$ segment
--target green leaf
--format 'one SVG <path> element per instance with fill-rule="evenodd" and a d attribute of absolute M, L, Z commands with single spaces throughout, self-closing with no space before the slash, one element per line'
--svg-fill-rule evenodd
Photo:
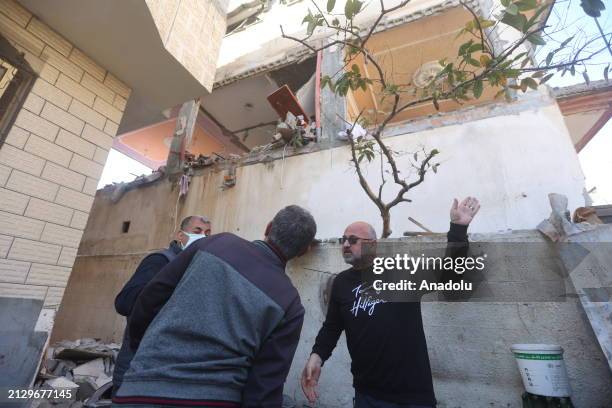
<path fill-rule="evenodd" d="M 500 1 L 501 3 L 504 7 L 508 7 L 510 5 L 510 1 L 512 0 L 502 0 Z"/>
<path fill-rule="evenodd" d="M 471 45 L 467 50 L 468 53 L 472 53 L 477 51 L 481 51 L 482 49 L 482 44 L 478 43 Z"/>
<path fill-rule="evenodd" d="M 526 40 L 530 42 L 535 45 L 544 45 L 547 43 L 546 42 L 542 37 L 541 35 L 537 33 L 533 33 L 526 37 Z"/>
<path fill-rule="evenodd" d="M 526 17 L 522 14 L 513 14 L 506 12 L 501 20 L 501 22 L 514 28 L 524 33 L 525 32 L 525 28 L 527 21 Z"/>
<path fill-rule="evenodd" d="M 335 1 L 337 0 L 328 0 L 327 3 L 327 12 L 332 12 L 332 11 L 335 6 Z"/>
<path fill-rule="evenodd" d="M 466 62 L 473 66 L 478 67 L 482 66 L 481 65 L 479 61 L 475 59 L 470 57 L 466 57 Z"/>
<path fill-rule="evenodd" d="M 360 71 L 358 66 L 357 64 L 353 64 L 351 69 L 354 73 L 359 74 Z"/>
<path fill-rule="evenodd" d="M 439 111 L 440 107 L 438 102 L 437 99 L 438 98 L 433 98 L 433 104 L 436 110 Z"/>
<path fill-rule="evenodd" d="M 337 27 L 340 25 L 340 22 L 338 18 L 334 18 L 331 23 L 332 26 Z"/>
<path fill-rule="evenodd" d="M 554 73 L 550 73 L 552 74 L 549 74 L 543 77 L 540 81 L 540 85 L 544 84 L 545 83 L 554 76 Z"/>
<path fill-rule="evenodd" d="M 532 10 L 538 7 L 537 0 L 520 0 L 514 3 L 514 4 L 517 8 L 517 9 L 521 11 L 525 11 Z"/>
<path fill-rule="evenodd" d="M 553 57 L 554 59 L 555 51 L 550 51 L 552 52 L 549 52 L 546 58 L 546 65 L 550 65 L 552 62 Z"/>
<path fill-rule="evenodd" d="M 481 21 L 480 19 L 480 27 L 483 29 L 489 28 L 495 25 L 495 21 L 490 20 L 486 19 L 482 19 Z"/>
<path fill-rule="evenodd" d="M 555 52 L 560 50 L 562 49 L 569 44 L 570 41 L 573 40 L 574 36 L 572 36 L 563 41 L 559 47 Z"/>
<path fill-rule="evenodd" d="M 416 151 L 413 155 L 414 160 L 417 161 L 418 157 L 418 153 Z"/>
<path fill-rule="evenodd" d="M 539 71 L 535 72 L 535 73 L 531 75 L 531 78 L 540 78 L 544 76 L 545 72 L 546 71 Z"/>
<path fill-rule="evenodd" d="M 519 10 L 518 8 L 515 4 L 511 4 L 507 7 L 506 8 L 506 13 L 516 16 L 517 15 Z"/>
<path fill-rule="evenodd" d="M 524 93 L 528 87 L 534 90 L 536 90 L 538 86 L 538 83 L 533 79 L 529 77 L 525 78 L 523 78 L 521 82 L 521 89 L 522 89 Z"/>
<path fill-rule="evenodd" d="M 359 13 L 363 4 L 364 3 L 359 0 L 347 0 L 346 4 L 345 5 L 345 15 L 347 19 L 351 20 L 353 19 L 355 15 Z"/>
<path fill-rule="evenodd" d="M 590 79 L 587 72 L 585 70 L 583 73 L 583 77 L 585 81 L 586 84 L 589 85 L 590 85 Z"/>
<path fill-rule="evenodd" d="M 479 79 L 474 82 L 473 90 L 473 94 L 476 99 L 480 98 L 483 92 L 483 81 Z"/>
<path fill-rule="evenodd" d="M 432 157 L 440 153 L 438 149 L 435 149 L 431 150 L 430 154 Z"/>

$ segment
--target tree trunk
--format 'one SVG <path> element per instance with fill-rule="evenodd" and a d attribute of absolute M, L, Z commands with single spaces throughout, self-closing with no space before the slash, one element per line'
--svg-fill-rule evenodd
<path fill-rule="evenodd" d="M 388 209 L 383 209 L 385 210 L 381 210 L 381 216 L 383 220 L 383 229 L 381 238 L 386 238 L 390 236 L 392 232 L 390 228 L 390 210 Z"/>

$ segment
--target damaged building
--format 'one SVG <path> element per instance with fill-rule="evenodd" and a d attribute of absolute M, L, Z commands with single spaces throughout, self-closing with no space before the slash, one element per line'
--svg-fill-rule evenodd
<path fill-rule="evenodd" d="M 29 321 L 12 328 L 5 344 L 20 343 L 14 357 L 29 353 L 32 360 L 14 370 L 25 373 L 23 384 L 33 381 L 47 346 L 92 337 L 110 345 L 121 341 L 126 320 L 114 312 L 113 299 L 146 254 L 167 245 L 183 216 L 202 213 L 212 220 L 214 232 L 228 231 L 249 239 L 260 239 L 267 224 L 279 208 L 294 203 L 309 209 L 317 221 L 320 245 L 311 255 L 291 263 L 287 271 L 302 296 L 307 318 L 285 393 L 301 403 L 299 374 L 323 317 L 330 277 L 345 268 L 335 240 L 354 219 L 371 223 L 380 234 L 380 214 L 361 189 L 350 164 L 350 147 L 341 134 L 361 110 L 374 119 L 388 104 L 370 86 L 339 97 L 320 87 L 320 75 L 334 75 L 343 69 L 343 51 L 332 47 L 313 55 L 296 43 L 280 36 L 279 24 L 294 34 L 304 33 L 301 24 L 310 4 L 303 0 L 230 0 L 228 4 L 206 1 L 59 1 L 60 6 L 29 0 L 0 0 L 0 35 L 3 62 L 26 73 L 13 117 L 0 127 L 0 301 L 7 305 L 0 317 L 28 316 Z M 392 238 L 406 246 L 426 240 L 444 240 L 440 235 L 412 236 L 426 230 L 441 232 L 448 228 L 448 205 L 454 197 L 477 196 L 484 206 L 471 228 L 472 239 L 547 243 L 535 227 L 550 216 L 549 192 L 566 196 L 569 211 L 590 204 L 577 154 L 610 118 L 612 85 L 604 81 L 562 90 L 541 87 L 503 102 L 487 89 L 479 100 L 462 104 L 443 100 L 439 112 L 430 104 L 418 104 L 398 115 L 385 131 L 385 140 L 395 151 L 410 152 L 422 148 L 439 150 L 440 168 L 408 195 L 412 202 L 393 208 Z M 508 346 L 518 342 L 556 343 L 565 348 L 576 407 L 603 407 L 609 402 L 610 326 L 584 310 L 585 305 L 575 298 L 559 303 L 510 302 L 470 304 L 429 303 L 422 310 L 440 407 L 519 406 L 522 384 Z M 397 83 L 409 81 L 426 86 L 437 61 L 454 53 L 453 40 L 471 16 L 456 0 L 418 0 L 386 17 L 370 45 Z M 328 364 L 321 388 L 321 406 L 344 407 L 351 405 L 352 391 L 346 347 L 340 347 Z M 130 182 L 96 187 L 110 147 L 154 170 Z M 610 285 L 610 263 L 593 278 L 603 287 Z M 367 180 L 377 181 L 376 162 L 365 166 Z M 477 10 L 488 11 L 494 2 L 470 1 Z M 610 229 L 599 225 L 598 236 L 610 241 Z M 398 166 L 408 166 L 408 157 L 399 155 Z M 17 365 L 0 360 L 0 370 Z M 552 248 L 541 257 L 559 256 Z M 365 23 L 374 15 L 366 13 L 361 17 Z M 32 339 L 27 345 L 20 344 L 26 335 Z"/>

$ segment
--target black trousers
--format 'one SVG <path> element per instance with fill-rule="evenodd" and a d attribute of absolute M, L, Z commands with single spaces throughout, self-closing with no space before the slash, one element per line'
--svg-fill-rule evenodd
<path fill-rule="evenodd" d="M 402 404 L 385 401 L 380 400 L 364 394 L 355 391 L 354 408 L 435 408 L 435 407 L 427 405 Z"/>

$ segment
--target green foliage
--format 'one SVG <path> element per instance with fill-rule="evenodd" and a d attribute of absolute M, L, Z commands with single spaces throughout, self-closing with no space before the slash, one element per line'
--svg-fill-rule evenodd
<path fill-rule="evenodd" d="M 328 86 L 332 92 L 340 96 L 346 96 L 349 90 L 355 90 L 360 89 L 365 90 L 367 89 L 367 85 L 372 83 L 372 80 L 362 75 L 357 64 L 353 64 L 351 70 L 344 72 L 335 82 L 328 76 L 322 76 L 321 81 L 321 88 Z"/>
<path fill-rule="evenodd" d="M 355 153 L 357 158 L 357 162 L 360 163 L 365 159 L 370 163 L 375 157 L 375 141 L 370 139 L 366 139 L 362 137 L 360 137 L 354 141 L 354 145 Z"/>

